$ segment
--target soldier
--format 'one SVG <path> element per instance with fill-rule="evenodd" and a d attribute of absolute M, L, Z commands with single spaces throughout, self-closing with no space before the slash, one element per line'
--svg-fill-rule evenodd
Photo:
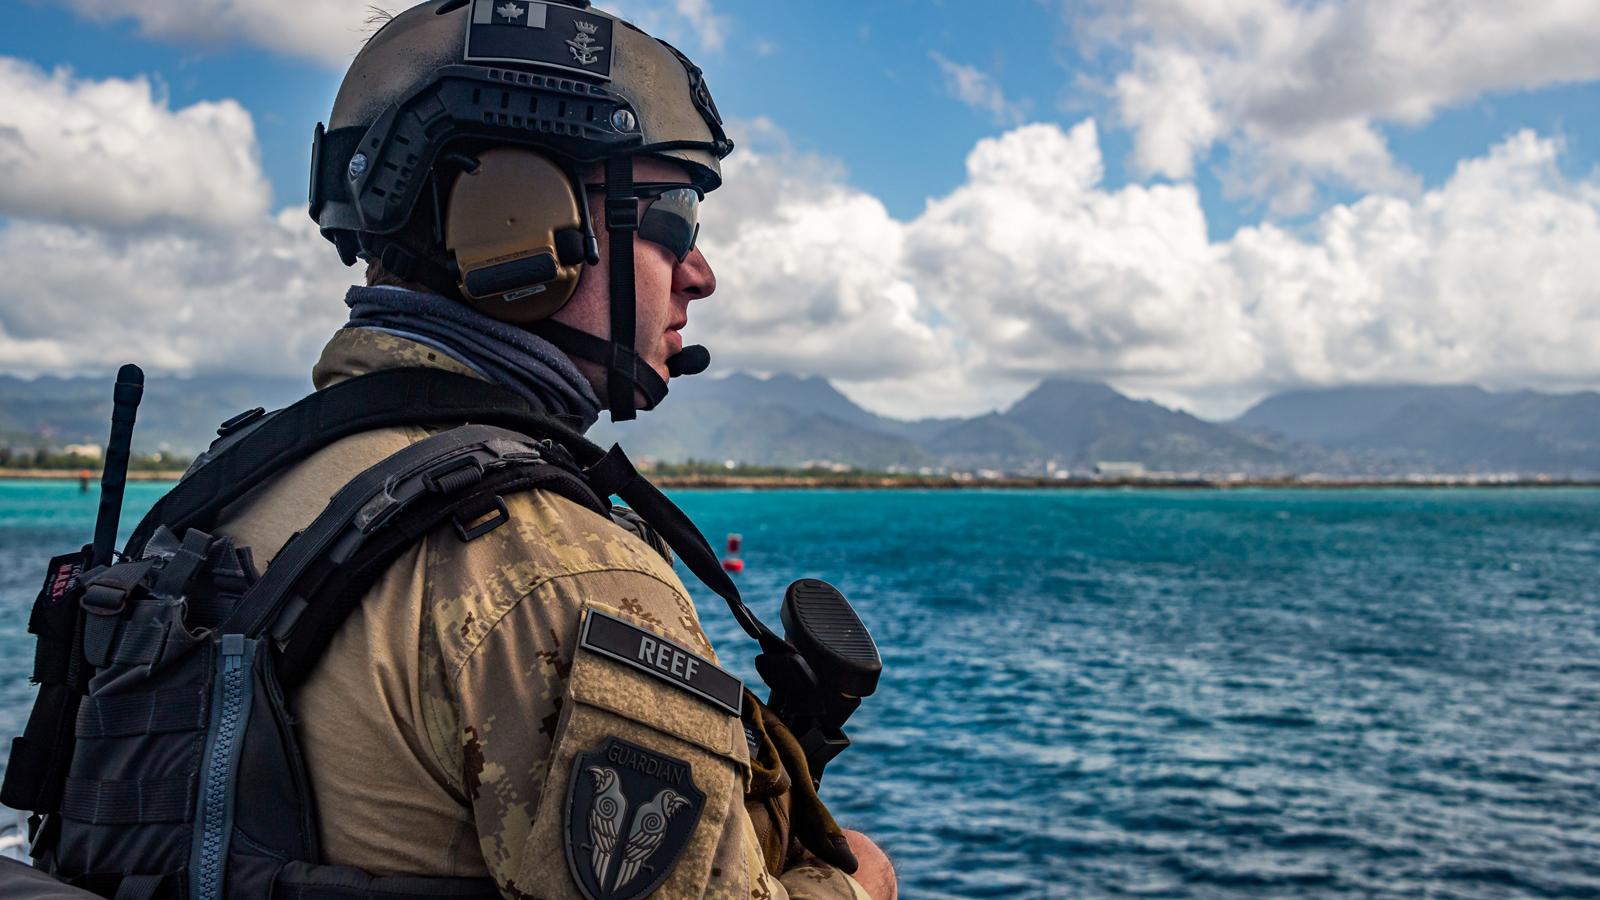
<path fill-rule="evenodd" d="M 505 497 L 504 525 L 468 543 L 443 530 L 414 545 L 371 589 L 292 700 L 320 823 L 323 861 L 383 876 L 492 877 L 505 898 L 763 897 L 893 898 L 896 884 L 887 859 L 866 837 L 839 829 L 817 799 L 792 736 L 750 696 L 712 702 L 692 689 L 718 662 L 660 538 L 620 507 L 610 522 L 556 494 L 537 490 Z M 705 351 L 681 345 L 688 304 L 715 291 L 715 277 L 696 245 L 698 203 L 720 184 L 720 161 L 732 148 L 698 69 L 673 48 L 581 0 L 432 0 L 392 18 L 355 58 L 315 148 L 311 213 L 347 263 L 367 261 L 367 286 L 349 290 L 350 322 L 330 340 L 312 374 L 317 388 L 394 367 L 431 367 L 489 380 L 582 430 L 607 409 L 617 421 L 660 403 L 670 377 L 704 370 Z M 395 427 L 344 438 L 267 483 L 226 512 L 218 529 L 266 563 L 351 477 L 392 454 L 457 422 L 435 428 Z M 579 638 L 597 621 L 631 638 L 655 673 L 617 661 Z"/>

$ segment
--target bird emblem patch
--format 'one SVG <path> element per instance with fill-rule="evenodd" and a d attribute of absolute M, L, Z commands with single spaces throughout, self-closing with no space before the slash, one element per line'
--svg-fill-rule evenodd
<path fill-rule="evenodd" d="M 632 900 L 655 891 L 672 871 L 686 851 L 704 808 L 706 796 L 693 782 L 690 763 L 611 736 L 597 749 L 576 754 L 566 805 L 565 840 L 567 858 L 573 878 L 586 900 Z"/>

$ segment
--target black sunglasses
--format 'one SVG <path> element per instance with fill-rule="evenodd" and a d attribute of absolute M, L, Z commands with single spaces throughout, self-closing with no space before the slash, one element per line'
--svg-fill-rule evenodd
<path fill-rule="evenodd" d="M 639 237 L 667 248 L 681 264 L 695 248 L 699 231 L 698 207 L 705 193 L 698 186 L 679 182 L 641 182 L 633 185 L 633 193 L 636 198 L 648 201 L 640 218 Z M 583 185 L 592 196 L 597 195 L 604 196 L 608 188 L 605 183 Z"/>

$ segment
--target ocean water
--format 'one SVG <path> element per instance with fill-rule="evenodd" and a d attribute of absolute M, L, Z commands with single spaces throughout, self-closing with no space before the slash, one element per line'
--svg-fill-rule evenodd
<path fill-rule="evenodd" d="M 784 587 L 799 576 L 830 579 L 854 599 L 886 657 L 884 682 L 848 727 L 856 745 L 830 766 L 821 792 L 842 822 L 874 835 L 898 863 L 904 897 L 1052 897 L 1600 897 L 1600 492 L 1572 490 L 679 493 L 674 496 L 716 542 L 728 531 L 745 535 L 744 595 L 773 626 Z M 20 729 L 29 699 L 26 610 L 48 556 L 87 539 L 96 503 L 74 486 L 0 483 L 0 730 Z M 750 679 L 753 649 L 714 594 L 690 585 L 725 664 Z M 136 484 L 129 493 L 130 522 L 162 489 Z"/>

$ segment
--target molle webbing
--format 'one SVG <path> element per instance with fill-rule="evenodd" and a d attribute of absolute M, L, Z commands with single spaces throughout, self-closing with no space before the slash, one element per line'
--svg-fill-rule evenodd
<path fill-rule="evenodd" d="M 159 525 L 165 524 L 177 535 L 189 528 L 212 529 L 220 512 L 262 482 L 344 437 L 382 428 L 411 425 L 452 425 L 466 422 L 504 427 L 539 439 L 552 438 L 578 456 L 582 450 L 592 450 L 592 458 L 579 463 L 590 464 L 604 455 L 598 448 L 547 414 L 532 410 L 526 401 L 509 391 L 475 378 L 427 368 L 402 368 L 378 372 L 345 381 L 316 392 L 276 414 L 179 483 L 146 515 L 124 548 L 124 555 L 137 556 Z"/>
<path fill-rule="evenodd" d="M 198 690 L 147 691 L 143 693 L 112 697 L 86 697 L 78 709 L 76 733 L 80 738 L 95 739 L 203 730 L 206 726 L 204 697 Z"/>
<path fill-rule="evenodd" d="M 60 807 L 61 815 L 68 819 L 95 825 L 126 825 L 188 822 L 192 817 L 194 802 L 194 780 L 186 775 L 178 778 L 124 780 L 117 781 L 70 778 L 66 780 Z"/>

